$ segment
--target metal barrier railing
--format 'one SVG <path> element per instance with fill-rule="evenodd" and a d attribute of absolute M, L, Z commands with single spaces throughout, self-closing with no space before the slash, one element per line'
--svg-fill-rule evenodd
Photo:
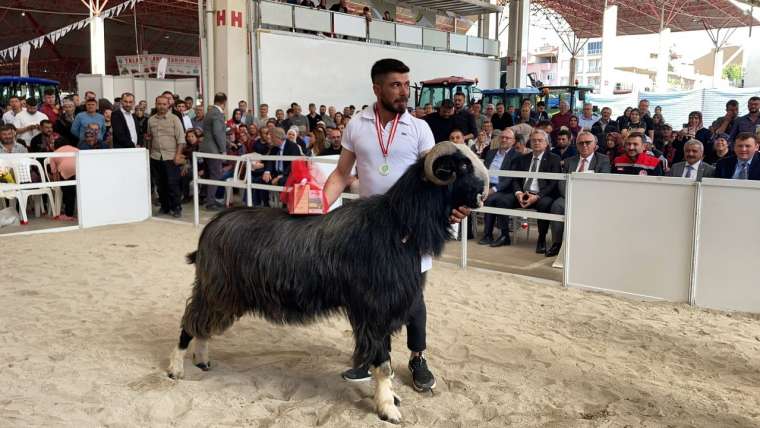
<path fill-rule="evenodd" d="M 252 183 L 250 161 L 274 161 L 279 160 L 283 161 L 304 160 L 320 163 L 337 164 L 337 160 L 317 157 L 297 156 L 276 156 L 253 154 L 238 156 L 193 152 L 193 179 L 194 226 L 200 226 L 199 195 L 198 184 L 245 189 L 247 193 L 247 205 L 252 207 L 252 189 L 257 189 L 275 191 L 284 191 L 286 187 L 272 185 Z M 246 176 L 244 184 L 239 184 L 232 181 L 225 181 L 202 179 L 198 178 L 198 158 L 205 158 L 234 161 L 246 161 Z M 542 220 L 566 222 L 564 215 L 542 213 L 532 210 L 495 208 L 491 207 L 483 207 L 472 211 L 477 212 L 499 215 L 517 216 Z M 499 171 L 488 173 L 499 177 L 522 178 L 532 178 L 550 180 L 567 180 L 569 174 L 514 171 Z M 460 267 L 464 269 L 467 267 L 467 242 L 466 235 L 468 218 L 464 218 L 460 224 L 461 247 L 460 258 Z M 357 199 L 358 195 L 351 193 L 341 193 L 341 199 Z"/>

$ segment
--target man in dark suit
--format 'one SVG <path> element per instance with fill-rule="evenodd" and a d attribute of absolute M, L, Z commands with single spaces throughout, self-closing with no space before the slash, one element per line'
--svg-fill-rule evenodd
<path fill-rule="evenodd" d="M 691 139 L 684 144 L 684 153 L 685 161 L 675 163 L 670 170 L 667 175 L 673 177 L 679 177 L 688 178 L 692 180 L 701 181 L 703 177 L 714 177 L 715 168 L 703 161 L 704 147 L 701 141 L 695 139 Z"/>
<path fill-rule="evenodd" d="M 121 96 L 120 108 L 112 112 L 111 119 L 111 123 L 113 139 L 113 148 L 131 148 L 144 146 L 144 136 L 142 130 L 138 127 L 132 112 L 134 107 L 134 95 L 130 93 L 123 93 Z"/>
<path fill-rule="evenodd" d="M 607 134 L 614 132 L 619 132 L 620 130 L 617 122 L 611 118 L 612 112 L 608 106 L 601 109 L 601 118 L 592 125 L 591 131 L 597 138 L 597 142 L 603 144 L 605 143 Z"/>
<path fill-rule="evenodd" d="M 512 178 L 511 183 L 511 189 L 507 192 L 499 192 L 494 196 L 491 206 L 509 209 L 519 208 L 528 209 L 534 209 L 545 214 L 549 212 L 554 199 L 557 187 L 557 180 Z M 544 130 L 534 130 L 530 136 L 530 141 L 532 152 L 515 159 L 512 169 L 516 171 L 556 173 L 561 173 L 560 158 L 556 155 L 546 150 L 548 143 L 548 136 Z M 543 254 L 546 250 L 546 237 L 549 227 L 549 220 L 538 220 L 539 233 L 536 252 Z M 494 241 L 493 246 L 510 245 L 509 235 L 503 230 L 502 235 L 498 240 Z"/>
<path fill-rule="evenodd" d="M 499 146 L 488 151 L 485 157 L 484 163 L 489 172 L 496 171 L 512 170 L 514 160 L 520 157 L 521 153 L 515 150 L 514 146 L 516 141 L 514 131 L 507 127 L 499 136 Z M 478 244 L 497 246 L 509 244 L 508 216 L 497 216 L 493 214 L 485 214 L 485 220 L 484 235 Z M 489 195 L 485 202 L 485 206 L 495 206 L 493 202 L 500 198 L 499 193 L 509 192 L 511 188 L 511 177 L 501 177 L 490 174 Z M 502 231 L 502 237 L 506 237 L 506 239 L 501 238 L 494 242 L 493 237 L 493 231 L 494 225 L 498 218 L 499 223 L 499 227 Z"/>
<path fill-rule="evenodd" d="M 227 98 L 226 94 L 220 92 L 214 95 L 214 105 L 210 108 L 205 116 L 203 123 L 204 138 L 199 148 L 201 153 L 225 154 L 227 142 L 226 138 L 224 109 L 225 109 Z M 222 176 L 222 160 L 216 159 L 205 158 L 206 171 L 208 175 L 208 179 L 215 180 L 221 180 Z M 206 208 L 212 210 L 222 209 L 223 205 L 217 202 L 215 198 L 217 186 L 211 185 L 207 187 Z"/>
<path fill-rule="evenodd" d="M 576 138 L 576 145 L 578 150 L 578 154 L 565 160 L 564 164 L 562 169 L 563 173 L 586 173 L 590 172 L 597 173 L 611 173 L 611 164 L 608 156 L 602 154 L 596 153 L 598 142 L 596 137 L 593 133 L 586 131 L 581 131 Z M 551 224 L 553 245 L 546 252 L 546 257 L 553 257 L 558 255 L 560 250 L 563 239 L 564 227 L 564 222 L 559 222 L 555 221 Z M 553 202 L 550 210 L 552 214 L 565 215 L 566 182 L 562 181 L 558 183 L 558 191 L 559 195 Z"/>
<path fill-rule="evenodd" d="M 284 186 L 287 180 L 291 170 L 291 161 L 269 161 L 265 163 L 264 171 L 262 177 L 262 182 L 268 184 L 280 186 Z M 297 144 L 285 138 L 285 132 L 280 128 L 273 128 L 270 132 L 270 137 L 272 148 L 270 154 L 274 156 L 301 156 L 302 154 Z"/>
<path fill-rule="evenodd" d="M 716 165 L 715 178 L 731 179 L 760 180 L 760 154 L 758 154 L 758 145 L 756 137 L 750 133 L 739 133 L 735 139 L 734 146 L 734 156 L 721 159 Z"/>

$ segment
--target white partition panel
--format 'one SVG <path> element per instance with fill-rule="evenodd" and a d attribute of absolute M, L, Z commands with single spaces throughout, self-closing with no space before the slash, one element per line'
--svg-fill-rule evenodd
<path fill-rule="evenodd" d="M 366 19 L 363 17 L 354 16 L 340 13 L 334 13 L 333 19 L 334 21 L 334 32 L 338 34 L 360 38 L 365 38 L 367 29 L 366 24 Z"/>
<path fill-rule="evenodd" d="M 704 179 L 701 186 L 700 205 L 700 220 L 697 238 L 698 247 L 694 297 L 695 304 L 702 307 L 724 310 L 733 310 L 760 313 L 760 276 L 757 269 L 760 252 L 760 222 L 757 217 L 760 212 L 760 182 L 739 180 Z"/>
<path fill-rule="evenodd" d="M 291 28 L 293 23 L 292 8 L 289 4 L 265 2 L 265 1 L 260 2 L 261 20 L 263 24 L 287 27 Z"/>
<path fill-rule="evenodd" d="M 565 273 L 567 286 L 612 292 L 640 298 L 684 302 L 689 301 L 695 219 L 696 184 L 686 179 L 663 177 L 628 176 L 608 174 L 572 174 L 568 184 L 566 241 L 568 256 Z"/>
<path fill-rule="evenodd" d="M 415 45 L 422 45 L 422 28 L 408 25 L 396 24 L 396 39 L 398 43 L 401 43 Z"/>
<path fill-rule="evenodd" d="M 448 49 L 448 37 L 446 32 L 444 32 L 426 28 L 423 28 L 423 42 L 424 46 L 428 47 L 432 47 L 438 49 Z"/>
<path fill-rule="evenodd" d="M 137 102 L 141 100 L 147 100 L 146 95 L 146 84 L 144 78 L 134 78 L 134 89 L 135 101 Z"/>
<path fill-rule="evenodd" d="M 369 35 L 370 39 L 378 40 L 382 40 L 386 41 L 395 42 L 395 24 L 391 22 L 372 20 L 369 25 Z"/>
<path fill-rule="evenodd" d="M 331 32 L 331 23 L 330 12 L 304 7 L 295 7 L 294 11 L 295 27 L 299 29 L 303 29 L 324 32 Z"/>
<path fill-rule="evenodd" d="M 467 39 L 467 52 L 480 54 L 484 53 L 484 40 L 480 38 L 476 37 L 468 36 Z"/>
<path fill-rule="evenodd" d="M 487 39 L 485 40 L 484 41 L 484 53 L 488 55 L 499 56 L 500 52 L 499 51 L 499 42 L 495 40 Z"/>
<path fill-rule="evenodd" d="M 451 50 L 457 52 L 467 52 L 467 36 L 462 35 L 454 33 L 449 33 L 449 41 Z"/>
<path fill-rule="evenodd" d="M 113 92 L 115 97 L 119 97 L 125 92 L 129 92 L 134 94 L 134 77 L 130 76 L 113 76 Z"/>
<path fill-rule="evenodd" d="M 79 185 L 77 195 L 78 210 L 82 227 L 89 227 L 142 221 L 151 217 L 151 202 L 150 179 L 147 149 L 111 149 L 109 150 L 85 150 L 79 152 L 77 169 Z"/>

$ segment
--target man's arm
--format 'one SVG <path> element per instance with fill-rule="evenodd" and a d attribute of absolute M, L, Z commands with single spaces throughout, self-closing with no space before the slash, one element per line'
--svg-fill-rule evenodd
<path fill-rule="evenodd" d="M 328 178 L 324 187 L 325 196 L 329 207 L 338 199 L 345 188 L 350 184 L 351 178 L 351 172 L 354 166 L 356 159 L 355 153 L 349 150 L 344 147 L 340 155 L 336 169 L 332 172 Z"/>
<path fill-rule="evenodd" d="M 222 155 L 226 152 L 226 139 L 225 124 L 223 118 L 212 118 L 212 137 L 217 148 Z"/>

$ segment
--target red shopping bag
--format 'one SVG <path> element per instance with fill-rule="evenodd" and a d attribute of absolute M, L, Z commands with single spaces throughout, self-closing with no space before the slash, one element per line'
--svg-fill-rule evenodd
<path fill-rule="evenodd" d="M 291 171 L 285 186 L 285 191 L 281 192 L 281 200 L 287 207 L 290 214 L 310 215 L 326 213 L 329 207 L 322 186 L 311 171 L 310 165 L 308 161 L 300 160 L 292 161 Z"/>

